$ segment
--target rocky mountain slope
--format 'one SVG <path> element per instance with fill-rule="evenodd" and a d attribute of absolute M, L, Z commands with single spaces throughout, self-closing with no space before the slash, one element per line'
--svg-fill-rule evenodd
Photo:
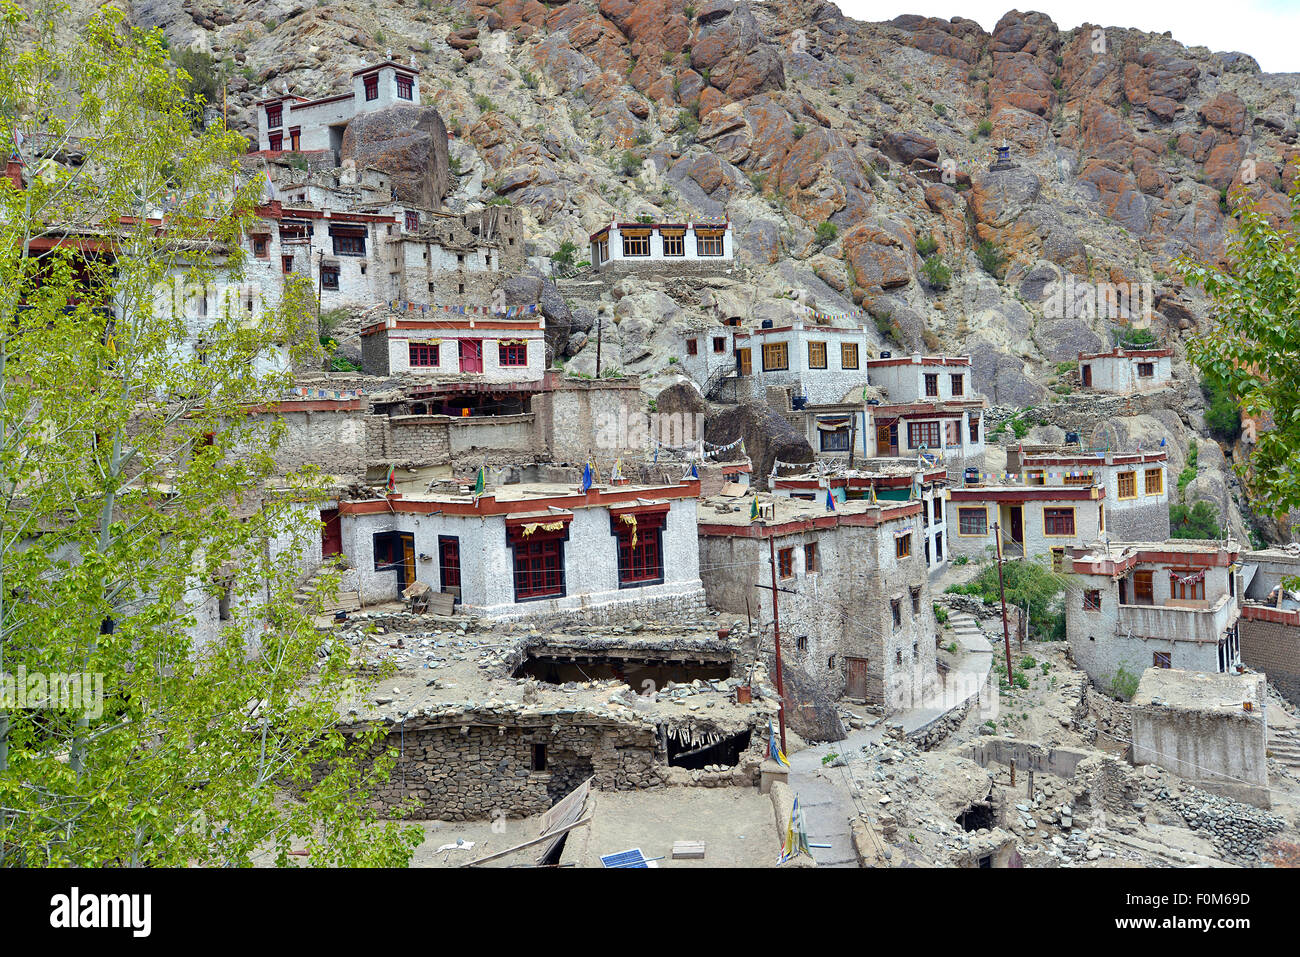
<path fill-rule="evenodd" d="M 757 319 L 787 315 L 796 302 L 833 314 L 861 308 L 884 348 L 972 354 L 977 386 L 998 406 L 1035 406 L 1028 440 L 1060 438 L 1067 420 L 1128 447 L 1167 443 L 1175 476 L 1192 441 L 1202 445 L 1189 495 L 1229 509 L 1232 527 L 1244 537 L 1237 483 L 1219 446 L 1205 439 L 1204 402 L 1181 346 L 1205 319 L 1206 304 L 1176 279 L 1175 257 L 1221 260 L 1229 224 L 1226 190 L 1241 184 L 1266 208 L 1283 214 L 1296 172 L 1296 104 L 1300 75 L 1265 75 L 1245 53 L 1182 47 L 1168 36 L 1098 25 L 1064 32 L 1044 14 L 1008 12 L 990 34 L 973 21 L 904 16 L 887 23 L 858 23 L 822 0 L 764 3 L 723 0 L 512 0 L 490 3 L 378 0 L 325 4 L 287 0 L 135 0 L 129 6 L 137 24 L 162 27 L 173 44 L 200 43 L 235 66 L 229 92 L 232 123 L 252 131 L 254 99 L 281 86 L 308 96 L 341 92 L 353 70 L 386 54 L 421 66 L 423 101 L 436 107 L 451 134 L 449 206 L 457 208 L 503 198 L 523 208 L 534 252 L 545 256 L 571 240 L 585 257 L 587 235 L 611 219 L 727 217 L 734 225 L 739 262 L 730 274 L 698 279 L 559 282 L 546 311 L 565 334 L 557 350 L 577 372 L 594 371 L 593 319 L 603 321 L 606 363 L 643 376 L 649 395 L 679 381 L 671 363 L 683 331 L 732 314 Z M 1141 409 L 1091 408 L 1072 387 L 1069 366 L 1079 352 L 1109 348 L 1116 323 L 1086 310 L 1061 318 L 1046 306 L 1051 282 L 1067 275 L 1082 283 L 1150 284 L 1155 303 L 1150 332 L 1176 350 L 1180 388 Z M 1006 144 L 1014 169 L 989 171 L 995 145 Z M 922 264 L 931 239 L 950 277 Z"/>

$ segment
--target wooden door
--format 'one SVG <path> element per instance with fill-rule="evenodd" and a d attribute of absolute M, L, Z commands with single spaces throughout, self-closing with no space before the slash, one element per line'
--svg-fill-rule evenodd
<path fill-rule="evenodd" d="M 326 509 L 320 511 L 320 519 L 322 523 L 322 554 L 326 557 L 342 554 L 341 523 L 338 509 Z"/>
<path fill-rule="evenodd" d="M 483 369 L 483 363 L 482 340 L 472 339 L 459 339 L 460 371 L 468 373 L 481 373 Z"/>
<path fill-rule="evenodd" d="M 461 593 L 461 581 L 459 547 L 459 541 L 457 537 L 445 536 L 439 536 L 439 547 L 440 585 L 443 592 L 453 593 L 459 601 Z"/>
<path fill-rule="evenodd" d="M 1091 367 L 1090 365 L 1083 365 L 1081 368 L 1081 376 L 1082 386 L 1086 388 L 1090 388 L 1092 384 Z"/>
<path fill-rule="evenodd" d="M 736 350 L 738 374 L 742 376 L 748 376 L 752 374 L 752 358 L 750 348 L 741 348 Z"/>
<path fill-rule="evenodd" d="M 845 656 L 847 675 L 845 697 L 865 700 L 867 693 L 867 681 L 868 663 L 867 659 Z"/>
<path fill-rule="evenodd" d="M 1011 539 L 1013 543 L 1019 544 L 1023 545 L 1024 538 L 1023 533 L 1023 510 L 1021 506 L 1012 506 L 1010 509 L 1010 523 Z"/>
<path fill-rule="evenodd" d="M 403 534 L 401 539 L 402 553 L 402 563 L 399 586 L 402 588 L 416 581 L 416 571 L 414 541 L 413 536 Z"/>

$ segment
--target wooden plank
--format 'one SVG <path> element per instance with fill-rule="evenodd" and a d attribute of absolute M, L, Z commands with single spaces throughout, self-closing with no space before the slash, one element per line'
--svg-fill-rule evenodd
<path fill-rule="evenodd" d="M 672 859 L 705 859 L 706 842 L 698 841 L 675 841 L 672 847 L 671 855 Z"/>
<path fill-rule="evenodd" d="M 464 867 L 470 867 L 503 857 L 522 849 L 547 841 L 576 828 L 590 823 L 592 816 L 590 815 L 574 823 L 512 847 L 492 855 L 460 865 Z"/>

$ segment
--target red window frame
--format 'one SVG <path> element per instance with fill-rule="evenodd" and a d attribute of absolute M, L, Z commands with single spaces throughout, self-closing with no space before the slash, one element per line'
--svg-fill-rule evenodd
<path fill-rule="evenodd" d="M 282 267 L 282 272 L 285 274 L 290 274 L 293 270 L 293 255 L 281 255 Z"/>
<path fill-rule="evenodd" d="M 277 132 L 269 135 L 269 150 L 275 152 L 282 151 L 283 139 L 282 134 Z"/>
<path fill-rule="evenodd" d="M 252 239 L 252 249 L 255 257 L 260 258 L 269 258 L 269 238 L 264 236 L 254 236 Z"/>
<path fill-rule="evenodd" d="M 939 396 L 938 376 L 937 372 L 936 373 L 924 374 L 924 382 L 925 396 L 930 397 L 935 397 Z"/>
<path fill-rule="evenodd" d="M 409 100 L 413 100 L 413 77 L 408 75 L 398 74 L 396 78 L 397 90 L 397 95 L 399 99 Z"/>
<path fill-rule="evenodd" d="M 1061 536 L 1072 535 L 1076 534 L 1074 510 L 1069 508 L 1044 508 L 1044 534 Z"/>
<path fill-rule="evenodd" d="M 278 104 L 266 106 L 266 112 L 268 129 L 279 129 L 282 125 L 282 105 Z"/>
<path fill-rule="evenodd" d="M 408 211 L 405 212 L 405 227 L 407 231 L 418 231 L 420 223 L 420 215 L 418 211 Z"/>
<path fill-rule="evenodd" d="M 698 354 L 698 341 L 695 339 L 686 339 L 687 355 L 690 356 L 694 356 Z"/>
<path fill-rule="evenodd" d="M 567 529 L 562 532 L 545 532 L 540 529 L 525 537 L 523 526 L 510 529 L 510 539 L 513 552 L 513 573 L 516 602 L 522 601 L 565 596 L 564 554 L 563 544 L 567 536 Z"/>
<path fill-rule="evenodd" d="M 665 578 L 662 545 L 663 514 L 640 513 L 635 515 L 637 522 L 635 527 L 623 521 L 621 516 L 611 516 L 611 524 L 617 539 L 619 587 L 633 587 L 662 582 Z M 636 546 L 631 544 L 635 534 Z"/>
<path fill-rule="evenodd" d="M 1083 611 L 1101 611 L 1101 594 L 1099 589 L 1089 589 L 1083 591 Z"/>
<path fill-rule="evenodd" d="M 1173 600 L 1205 600 L 1205 581 L 1204 577 L 1195 582 L 1185 583 L 1179 583 L 1177 579 L 1182 576 L 1178 573 L 1170 572 L 1170 595 Z"/>
<path fill-rule="evenodd" d="M 461 587 L 461 571 L 459 551 L 459 538 L 452 536 L 439 536 L 439 559 L 441 586 L 442 590 Z"/>
<path fill-rule="evenodd" d="M 378 74 L 372 74 L 364 77 L 364 93 L 366 101 L 372 101 L 378 98 L 379 93 L 378 88 Z"/>
<path fill-rule="evenodd" d="M 440 362 L 440 345 L 434 344 L 412 341 L 408 345 L 408 365 L 412 367 L 437 367 Z"/>
<path fill-rule="evenodd" d="M 908 532 L 896 535 L 895 539 L 896 555 L 896 559 L 902 559 L 912 556 L 912 533 Z"/>
<path fill-rule="evenodd" d="M 329 290 L 338 290 L 340 283 L 340 274 L 338 266 L 322 266 L 320 272 L 320 279 L 322 288 Z"/>
<path fill-rule="evenodd" d="M 527 342 L 523 343 L 499 343 L 499 366 L 506 367 L 521 367 L 527 365 Z"/>
<path fill-rule="evenodd" d="M 778 572 L 778 578 L 786 579 L 794 577 L 793 562 L 794 548 L 790 547 L 777 550 Z"/>
<path fill-rule="evenodd" d="M 964 374 L 951 374 L 952 396 L 960 396 L 964 395 Z"/>
<path fill-rule="evenodd" d="M 334 255 L 365 256 L 366 252 L 366 238 L 363 232 L 359 233 L 331 233 Z"/>

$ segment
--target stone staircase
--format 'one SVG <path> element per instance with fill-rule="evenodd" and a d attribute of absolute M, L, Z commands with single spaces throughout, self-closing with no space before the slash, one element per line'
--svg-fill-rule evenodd
<path fill-rule="evenodd" d="M 993 649 L 988 639 L 984 634 L 977 620 L 969 614 L 961 612 L 950 612 L 948 624 L 948 633 L 958 644 L 960 649 L 965 653 L 991 653 Z"/>
<path fill-rule="evenodd" d="M 1283 729 L 1270 728 L 1267 745 L 1267 749 L 1273 759 L 1288 769 L 1300 778 L 1300 736 L 1295 729 Z"/>
<path fill-rule="evenodd" d="M 361 605 L 358 591 L 345 591 L 340 589 L 334 599 L 323 598 L 322 615 L 332 616 L 339 611 L 353 612 L 359 610 Z M 320 585 L 320 580 L 325 573 L 333 567 L 331 563 L 327 561 L 297 587 L 293 598 L 301 604 L 314 598 Z"/>

